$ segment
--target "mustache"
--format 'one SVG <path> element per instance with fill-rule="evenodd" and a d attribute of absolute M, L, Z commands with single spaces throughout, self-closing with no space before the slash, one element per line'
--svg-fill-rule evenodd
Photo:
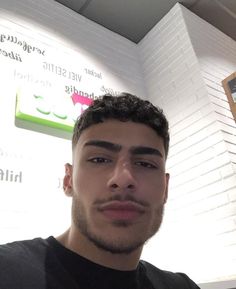
<path fill-rule="evenodd" d="M 138 200 L 132 195 L 126 194 L 128 195 L 122 195 L 118 194 L 120 195 L 115 195 L 105 199 L 100 199 L 95 201 L 94 204 L 95 205 L 100 205 L 114 201 L 118 201 L 123 202 L 130 201 L 137 204 L 142 206 L 144 207 L 148 207 L 150 206 L 149 203 L 146 202 L 142 200 Z"/>

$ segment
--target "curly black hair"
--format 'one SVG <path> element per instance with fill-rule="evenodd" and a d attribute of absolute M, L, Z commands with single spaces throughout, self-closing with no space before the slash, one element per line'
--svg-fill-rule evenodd
<path fill-rule="evenodd" d="M 128 93 L 123 93 L 117 96 L 113 96 L 109 94 L 106 94 L 95 100 L 82 114 L 77 120 L 75 124 L 73 133 L 72 142 L 73 149 L 77 143 L 80 136 L 83 130 L 89 127 L 94 124 L 100 123 L 107 119 L 116 119 L 122 121 L 131 121 L 144 124 L 150 127 L 155 130 L 158 135 L 163 139 L 165 152 L 166 157 L 167 157 L 169 146 L 169 127 L 168 122 L 164 114 L 163 115 L 163 110 L 155 106 L 147 100 L 143 100 L 136 96 Z"/>

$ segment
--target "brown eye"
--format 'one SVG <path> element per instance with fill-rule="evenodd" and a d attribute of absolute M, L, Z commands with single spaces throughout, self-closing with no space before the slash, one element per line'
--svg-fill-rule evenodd
<path fill-rule="evenodd" d="M 94 163 L 98 164 L 103 163 L 109 163 L 112 161 L 108 159 L 103 157 L 96 157 L 88 159 L 88 161 Z"/>
<path fill-rule="evenodd" d="M 137 161 L 134 163 L 138 166 L 139 166 L 150 169 L 157 169 L 157 166 L 149 162 L 143 161 Z"/>

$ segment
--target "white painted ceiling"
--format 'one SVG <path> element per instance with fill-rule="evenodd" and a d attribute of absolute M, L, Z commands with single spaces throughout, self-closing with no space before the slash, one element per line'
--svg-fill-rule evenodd
<path fill-rule="evenodd" d="M 178 1 L 187 8 L 235 40 L 236 40 L 236 0 L 184 0 L 180 1 L 172 0 L 55 0 L 68 8 L 105 27 L 127 38 L 136 43 L 138 43 L 160 20 Z"/>

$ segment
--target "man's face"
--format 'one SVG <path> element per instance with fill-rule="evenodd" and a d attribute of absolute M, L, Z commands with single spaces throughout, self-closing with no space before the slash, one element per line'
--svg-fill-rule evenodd
<path fill-rule="evenodd" d="M 167 198 L 168 181 L 169 177 L 165 172 L 165 152 L 162 138 L 157 135 L 155 131 L 146 125 L 129 121 L 123 122 L 116 120 L 106 120 L 105 122 L 91 126 L 83 131 L 73 153 L 73 166 L 67 166 L 66 184 L 70 183 L 72 198 L 72 225 L 79 233 L 84 235 L 87 239 L 101 249 L 114 253 L 130 253 L 143 245 L 145 241 L 155 234 L 161 225 L 164 205 Z"/>

